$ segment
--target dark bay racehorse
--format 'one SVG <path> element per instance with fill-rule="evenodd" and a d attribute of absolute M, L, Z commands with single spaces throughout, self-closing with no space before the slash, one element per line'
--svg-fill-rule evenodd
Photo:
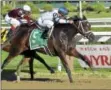
<path fill-rule="evenodd" d="M 48 41 L 48 47 L 52 53 L 53 55 L 58 56 L 61 60 L 63 64 L 63 66 L 64 66 L 69 78 L 70 82 L 74 82 L 73 81 L 70 69 L 69 68 L 67 60 L 65 56 L 66 56 L 66 54 L 70 56 L 73 56 L 81 59 L 86 62 L 89 66 L 90 68 L 91 66 L 88 60 L 75 49 L 75 42 L 73 40 L 74 36 L 78 33 L 79 33 L 86 37 L 90 40 L 93 40 L 94 38 L 94 36 L 92 32 L 89 32 L 90 28 L 90 26 L 89 22 L 85 19 L 86 20 L 80 19 L 77 20 L 74 20 L 74 23 L 76 24 L 59 24 L 55 25 L 55 27 L 51 37 Z M 8 62 L 14 57 L 27 50 L 30 50 L 29 45 L 29 38 L 30 32 L 31 32 L 33 28 L 27 25 L 28 24 L 24 24 L 20 26 L 19 29 L 20 33 L 19 31 L 16 36 L 15 36 L 11 42 L 12 43 L 10 49 L 9 55 L 8 56 L 5 60 L 2 66 L 2 70 L 4 67 L 7 63 Z M 44 53 L 44 49 L 37 49 L 37 51 Z"/>

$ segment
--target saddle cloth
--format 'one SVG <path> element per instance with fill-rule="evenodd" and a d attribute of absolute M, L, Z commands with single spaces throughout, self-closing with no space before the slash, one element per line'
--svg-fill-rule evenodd
<path fill-rule="evenodd" d="M 43 31 L 39 29 L 36 29 L 32 30 L 32 31 L 30 35 L 29 41 L 30 49 L 33 50 L 39 48 L 44 48 L 42 47 L 47 46 L 47 43 L 48 39 L 43 39 L 42 36 Z"/>

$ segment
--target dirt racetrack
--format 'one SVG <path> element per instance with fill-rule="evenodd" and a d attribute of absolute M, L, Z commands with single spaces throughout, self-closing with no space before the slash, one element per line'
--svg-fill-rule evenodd
<path fill-rule="evenodd" d="M 72 89 L 89 89 L 87 90 L 94 89 L 111 89 L 111 79 L 101 78 L 82 78 L 82 77 L 80 78 L 72 77 L 75 78 L 74 81 L 74 83 L 69 83 L 67 76 L 61 77 L 60 78 L 56 77 L 52 78 L 52 77 L 41 76 L 35 77 L 35 78 L 32 82 L 29 78 L 25 77 L 21 77 L 22 81 L 21 79 L 21 82 L 18 83 L 14 80 L 16 80 L 15 73 L 14 75 L 11 71 L 10 73 L 8 72 L 4 72 L 2 75 L 2 82 L 1 80 L 2 89 L 6 89 L 10 90 L 8 89 L 14 90 L 19 89 L 17 90 L 24 89 L 28 90 L 37 89 L 69 89 L 67 90 Z M 8 76 L 9 75 L 11 76 Z"/>

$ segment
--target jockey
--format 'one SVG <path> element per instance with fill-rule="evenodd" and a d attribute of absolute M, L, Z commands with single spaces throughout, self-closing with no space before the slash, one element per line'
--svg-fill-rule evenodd
<path fill-rule="evenodd" d="M 62 7 L 61 6 L 58 10 L 54 10 L 50 12 L 46 12 L 41 15 L 38 19 L 37 21 L 40 26 L 46 28 L 42 35 L 43 39 L 44 38 L 48 37 L 46 36 L 50 37 L 50 35 L 48 35 L 52 32 L 54 25 L 54 23 L 71 23 L 72 25 L 73 21 L 72 20 L 68 20 L 66 19 L 66 15 L 68 15 L 68 10 L 66 8 Z M 50 31 L 50 32 L 47 31 L 51 30 Z"/>
<path fill-rule="evenodd" d="M 24 5 L 23 8 L 17 8 L 10 11 L 8 13 L 5 17 L 5 21 L 9 24 L 11 25 L 11 30 L 9 31 L 12 31 L 18 26 L 23 23 L 22 20 L 23 19 L 27 20 L 27 23 L 30 23 L 31 18 L 30 17 L 31 13 L 31 9 L 30 6 L 26 5 Z"/>

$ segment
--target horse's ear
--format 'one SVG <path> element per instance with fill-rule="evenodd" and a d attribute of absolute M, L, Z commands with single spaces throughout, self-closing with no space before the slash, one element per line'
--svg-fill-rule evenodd
<path fill-rule="evenodd" d="M 83 20 L 87 20 L 86 16 L 84 14 L 83 16 Z"/>
<path fill-rule="evenodd" d="M 78 14 L 77 16 L 76 14 L 73 18 L 74 22 L 75 21 L 79 20 Z"/>
<path fill-rule="evenodd" d="M 78 15 L 75 15 L 74 18 L 78 18 Z"/>

